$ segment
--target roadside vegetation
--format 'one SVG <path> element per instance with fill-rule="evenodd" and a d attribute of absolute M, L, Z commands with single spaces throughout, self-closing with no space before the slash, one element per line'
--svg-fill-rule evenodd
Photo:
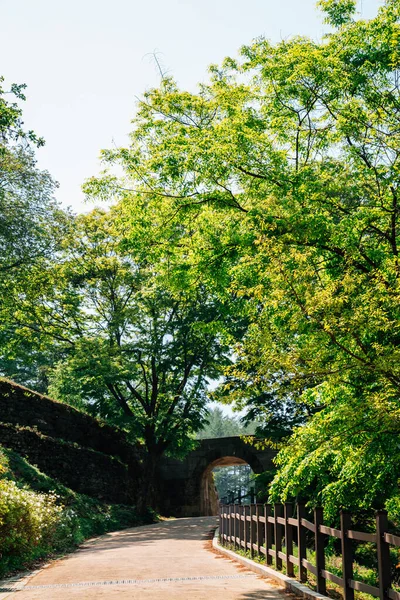
<path fill-rule="evenodd" d="M 134 506 L 129 506 L 103 503 L 91 497 L 79 494 L 64 486 L 42 473 L 15 452 L 0 446 L 0 578 L 19 570 L 36 566 L 40 560 L 57 556 L 73 550 L 86 539 L 111 531 L 153 522 L 155 516 L 150 510 L 147 517 L 138 516 Z"/>

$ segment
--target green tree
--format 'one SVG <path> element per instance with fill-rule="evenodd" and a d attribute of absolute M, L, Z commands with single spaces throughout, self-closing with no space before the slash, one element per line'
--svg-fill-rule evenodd
<path fill-rule="evenodd" d="M 146 500 L 154 505 L 156 492 L 155 485 L 157 464 L 164 452 L 180 456 L 192 446 L 195 432 L 202 427 L 206 413 L 208 378 L 217 378 L 229 361 L 228 348 L 223 337 L 225 307 L 219 299 L 209 293 L 203 283 L 178 290 L 168 282 L 174 276 L 163 254 L 158 261 L 142 248 L 148 244 L 148 235 L 135 249 L 129 236 L 130 230 L 120 226 L 119 206 L 106 211 L 96 210 L 89 214 L 77 217 L 55 262 L 50 262 L 28 289 L 23 300 L 16 300 L 15 318 L 20 323 L 20 335 L 36 342 L 43 351 L 50 345 L 53 355 L 58 352 L 60 359 L 50 374 L 49 393 L 56 398 L 101 417 L 131 432 L 131 439 L 142 442 L 146 450 Z"/>
<path fill-rule="evenodd" d="M 34 149 L 44 144 L 44 140 L 37 137 L 33 131 L 25 131 L 23 127 L 22 111 L 18 103 L 25 100 L 24 91 L 25 85 L 12 84 L 10 91 L 3 88 L 3 78 L 0 78 L 0 345 L 1 349 L 0 362 L 0 373 L 15 378 L 24 383 L 32 384 L 41 389 L 45 388 L 45 370 L 49 363 L 48 359 L 33 349 L 31 345 L 17 336 L 18 325 L 13 316 L 15 309 L 15 298 L 22 297 L 36 268 L 40 270 L 40 263 L 55 255 L 69 218 L 68 214 L 61 210 L 54 197 L 56 184 L 47 171 L 37 169 Z"/>
<path fill-rule="evenodd" d="M 326 382 L 309 394 L 324 394 L 324 408 L 311 419 L 304 427 L 298 428 L 279 453 L 277 462 L 278 470 L 270 489 L 273 500 L 301 497 L 309 501 L 311 505 L 323 504 L 325 518 L 338 521 L 338 508 L 348 509 L 355 516 L 372 516 L 372 509 L 378 510 L 387 507 L 392 520 L 400 525 L 400 501 L 398 485 L 400 466 L 398 451 L 399 437 L 399 410 L 397 402 L 381 398 L 381 393 L 377 385 L 375 395 L 361 384 L 356 391 L 352 385 L 343 385 L 333 390 Z"/>
<path fill-rule="evenodd" d="M 55 233 L 60 225 L 55 218 L 62 216 L 54 197 L 56 185 L 48 172 L 37 169 L 34 152 L 34 148 L 44 145 L 44 140 L 38 137 L 31 131 L 26 132 L 23 128 L 22 111 L 17 102 L 26 100 L 23 91 L 26 86 L 13 84 L 8 92 L 2 86 L 3 78 L 0 77 L 0 273 L 2 277 L 6 274 L 31 263 L 36 259 L 53 251 L 56 239 Z M 10 102 L 6 98 L 7 93 L 16 99 Z"/>
<path fill-rule="evenodd" d="M 233 501 L 237 503 L 239 499 L 245 503 L 250 502 L 250 490 L 254 488 L 254 481 L 252 478 L 253 473 L 249 465 L 242 464 L 223 467 L 216 467 L 213 471 L 213 476 L 218 495 L 220 501 L 226 503 Z"/>
<path fill-rule="evenodd" d="M 128 176 L 123 184 L 110 176 L 95 185 L 114 189 L 114 194 L 144 194 L 149 206 L 162 204 L 167 227 L 181 226 L 182 236 L 172 240 L 191 263 L 193 280 L 200 276 L 214 285 L 219 294 L 233 294 L 248 301 L 242 311 L 249 323 L 246 335 L 231 338 L 235 359 L 221 393 L 229 396 L 233 388 L 235 400 L 274 414 L 279 400 L 283 417 L 288 409 L 289 422 L 284 431 L 313 414 L 306 461 L 316 461 L 318 477 L 327 484 L 339 477 L 351 483 L 352 469 L 335 470 L 320 447 L 329 450 L 329 437 L 323 447 L 320 438 L 311 435 L 313 424 L 324 422 L 317 430 L 329 436 L 328 420 L 341 414 L 344 402 L 347 412 L 359 411 L 358 430 L 351 419 L 344 419 L 338 443 L 344 457 L 351 443 L 355 452 L 348 454 L 362 472 L 364 449 L 375 439 L 382 439 L 382 455 L 387 457 L 391 447 L 384 442 L 390 420 L 390 439 L 397 440 L 400 432 L 396 415 L 400 405 L 399 336 L 399 125 L 400 9 L 397 1 L 387 0 L 372 21 L 354 20 L 354 1 L 320 2 L 335 30 L 320 43 L 302 37 L 273 44 L 261 39 L 242 49 L 240 58 L 211 68 L 211 80 L 194 94 L 179 90 L 172 78 L 165 77 L 159 88 L 148 91 L 139 106 L 129 147 L 103 153 L 105 161 L 122 165 Z M 296 487 L 290 486 L 296 452 L 281 454 L 281 476 L 275 490 L 278 495 L 307 489 L 306 471 Z M 381 500 L 395 492 L 393 485 L 376 490 Z M 375 434 L 364 427 L 372 410 Z M 399 475 L 397 464 L 393 464 L 392 483 Z M 300 429 L 292 444 L 303 444 Z M 367 496 L 360 490 L 359 503 Z"/>

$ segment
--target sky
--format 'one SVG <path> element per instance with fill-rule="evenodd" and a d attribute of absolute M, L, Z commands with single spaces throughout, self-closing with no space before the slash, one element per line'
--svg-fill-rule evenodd
<path fill-rule="evenodd" d="M 313 0 L 183 0 L 29 0 L 0 0 L 0 75 L 4 75 L 6 87 L 14 82 L 27 84 L 27 102 L 23 105 L 25 126 L 46 139 L 46 146 L 37 152 L 39 166 L 48 170 L 59 183 L 57 197 L 65 205 L 78 212 L 89 210 L 91 206 L 84 203 L 81 186 L 85 179 L 98 173 L 100 168 L 99 155 L 101 149 L 127 144 L 137 100 L 145 90 L 158 84 L 159 76 L 152 55 L 156 52 L 164 69 L 174 77 L 182 87 L 195 92 L 197 82 L 207 81 L 207 67 L 213 63 L 220 63 L 225 56 L 236 56 L 239 48 L 261 35 L 275 42 L 298 34 L 320 39 L 327 28 Z M 373 16 L 382 0 L 358 0 L 358 11 L 365 19 Z"/>

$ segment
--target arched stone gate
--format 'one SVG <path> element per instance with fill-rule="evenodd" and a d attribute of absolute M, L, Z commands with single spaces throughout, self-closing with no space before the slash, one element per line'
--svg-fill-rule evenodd
<path fill-rule="evenodd" d="M 210 475 L 213 468 L 217 466 L 228 466 L 236 464 L 248 464 L 256 474 L 273 468 L 272 459 L 277 453 L 272 449 L 258 450 L 250 444 L 244 442 L 239 436 L 235 437 L 220 438 L 201 440 L 198 447 L 187 455 L 183 461 L 166 457 L 161 460 L 159 469 L 161 494 L 160 501 L 162 514 L 179 517 L 208 515 L 214 513 L 213 507 L 216 501 L 213 488 L 210 484 L 211 479 Z"/>

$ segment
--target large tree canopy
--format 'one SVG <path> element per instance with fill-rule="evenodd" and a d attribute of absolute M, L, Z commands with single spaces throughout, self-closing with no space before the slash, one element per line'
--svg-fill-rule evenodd
<path fill-rule="evenodd" d="M 201 85 L 197 94 L 181 91 L 172 79 L 165 76 L 159 88 L 148 91 L 139 105 L 129 147 L 104 152 L 105 162 L 121 164 L 127 177 L 123 181 L 110 175 L 87 183 L 87 193 L 115 195 L 127 203 L 131 197 L 144 197 L 147 206 L 162 206 L 165 239 L 191 262 L 193 280 L 201 274 L 222 296 L 225 292 L 247 299 L 246 317 L 250 322 L 246 335 L 235 341 L 235 363 L 228 370 L 223 393 L 249 405 L 254 414 L 260 412 L 273 419 L 273 403 L 280 399 L 282 416 L 288 415 L 291 424 L 303 422 L 309 414 L 318 413 L 293 439 L 293 451 L 281 454 L 282 472 L 274 487 L 274 496 L 287 497 L 309 489 L 308 466 L 314 461 L 314 473 L 325 483 L 317 490 L 328 500 L 328 483 L 335 479 L 345 486 L 362 474 L 371 449 L 388 460 L 390 475 L 385 480 L 385 495 L 395 493 L 399 467 L 386 440 L 397 440 L 400 432 L 398 413 L 400 407 L 399 294 L 399 201 L 400 95 L 399 80 L 400 54 L 399 2 L 386 0 L 373 21 L 354 20 L 354 1 L 320 2 L 335 30 L 320 43 L 304 38 L 294 38 L 274 45 L 262 39 L 242 49 L 239 60 L 227 59 L 221 67 L 212 66 L 210 83 Z M 328 423 L 346 413 L 353 417 L 342 419 L 332 446 Z M 352 499 L 343 492 L 341 502 L 351 504 Z M 369 490 L 369 501 L 383 499 Z M 323 421 L 318 437 L 314 435 L 315 425 Z M 293 480 L 297 466 L 304 475 Z M 377 473 L 380 463 L 370 468 Z"/>
<path fill-rule="evenodd" d="M 118 206 L 107 211 L 97 210 L 77 218 L 58 255 L 57 261 L 48 265 L 26 295 L 15 314 L 20 323 L 20 335 L 46 348 L 49 341 L 59 354 L 58 363 L 50 374 L 49 392 L 56 397 L 124 428 L 131 433 L 131 439 L 143 441 L 153 467 L 163 452 L 180 454 L 189 448 L 195 432 L 201 428 L 206 414 L 206 390 L 208 379 L 217 378 L 229 361 L 229 347 L 224 340 L 225 322 L 230 319 L 225 303 L 209 292 L 202 282 L 179 290 L 171 283 L 174 273 L 163 255 L 157 262 L 150 251 L 145 255 L 144 247 L 148 242 L 148 235 L 134 248 L 127 237 L 131 230 L 121 226 L 120 210 Z"/>

